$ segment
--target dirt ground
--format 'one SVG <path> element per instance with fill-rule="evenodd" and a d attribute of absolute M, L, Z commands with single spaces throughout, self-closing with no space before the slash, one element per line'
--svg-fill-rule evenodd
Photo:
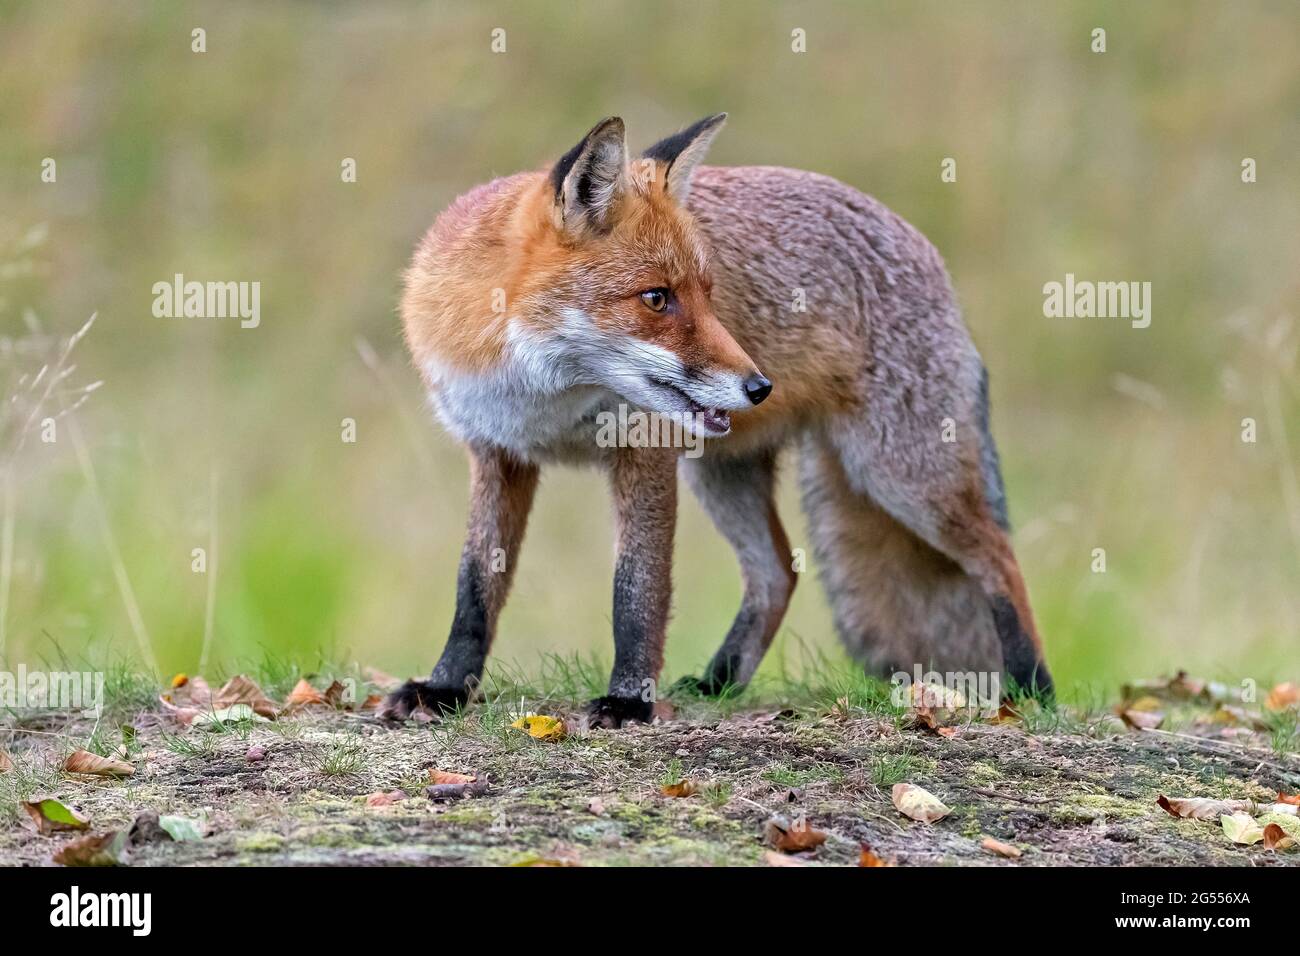
<path fill-rule="evenodd" d="M 859 865 L 864 845 L 886 865 L 1297 865 L 1300 851 L 1231 843 L 1217 820 L 1177 819 L 1157 804 L 1160 795 L 1271 802 L 1300 788 L 1300 758 L 1270 734 L 1193 716 L 1177 731 L 1131 728 L 1108 711 L 1093 716 L 1028 708 L 999 722 L 947 714 L 936 723 L 845 698 L 798 706 L 740 700 L 729 706 L 687 700 L 668 718 L 615 730 L 588 729 L 575 704 L 500 698 L 445 720 L 391 727 L 365 711 L 317 704 L 273 720 L 235 720 L 209 728 L 185 727 L 170 713 L 149 707 L 113 729 L 52 714 L 8 719 L 0 735 L 13 767 L 0 773 L 0 864 L 47 866 L 65 845 L 91 834 L 126 833 L 143 813 L 186 818 L 197 830 L 187 839 L 129 837 L 113 858 L 125 865 L 196 864 L 778 865 Z M 898 782 L 923 786 L 952 810 L 935 823 L 915 822 L 896 810 L 890 795 Z M 42 834 L 22 804 L 51 795 L 87 819 L 85 830 Z M 69 773 L 61 768 L 69 752 L 86 747 L 124 760 L 134 772 L 122 778 Z M 805 853 L 773 850 L 770 819 L 791 831 L 823 833 L 825 840 Z M 510 724 L 530 711 L 556 716 L 566 723 L 562 739 L 538 739 Z M 452 800 L 428 796 L 431 769 L 473 776 L 474 786 L 452 786 Z M 1021 852 L 1013 859 L 985 847 L 988 836 Z"/>

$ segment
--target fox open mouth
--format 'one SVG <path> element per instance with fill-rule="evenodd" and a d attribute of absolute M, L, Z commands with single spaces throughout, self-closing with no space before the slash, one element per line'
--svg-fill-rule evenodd
<path fill-rule="evenodd" d="M 703 431 L 710 435 L 717 436 L 724 436 L 730 431 L 731 423 L 729 410 L 721 408 L 710 408 L 703 406 L 682 389 L 662 379 L 654 378 L 651 382 L 659 388 L 672 394 L 686 404 L 685 412 L 696 417 Z"/>

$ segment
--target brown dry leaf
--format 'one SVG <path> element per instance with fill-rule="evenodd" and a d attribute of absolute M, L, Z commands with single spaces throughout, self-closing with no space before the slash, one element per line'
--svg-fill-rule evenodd
<path fill-rule="evenodd" d="M 6 751 L 0 748 L 0 772 L 6 772 L 13 769 L 13 764 L 12 759 Z"/>
<path fill-rule="evenodd" d="M 124 761 L 103 757 L 84 750 L 77 750 L 66 759 L 62 768 L 66 772 L 101 776 L 124 777 L 134 774 L 134 766 Z"/>
<path fill-rule="evenodd" d="M 121 865 L 124 861 L 123 857 L 129 841 L 126 833 L 114 831 L 105 834 L 88 836 L 73 840 L 65 844 L 53 857 L 54 862 L 71 867 L 92 867 Z"/>
<path fill-rule="evenodd" d="M 939 798 L 923 788 L 909 783 L 900 783 L 893 786 L 891 794 L 893 805 L 904 815 L 919 822 L 934 823 L 952 812 Z"/>
<path fill-rule="evenodd" d="M 386 792 L 379 792 L 370 794 L 366 799 L 365 803 L 368 808 L 376 808 L 390 805 L 399 802 L 408 798 L 408 794 L 400 788 Z"/>
<path fill-rule="evenodd" d="M 1277 799 L 1277 803 L 1300 806 L 1300 794 L 1293 794 L 1289 795 L 1282 792 L 1278 792 Z"/>
<path fill-rule="evenodd" d="M 239 704 L 249 705 L 256 714 L 271 719 L 277 716 L 278 707 L 265 695 L 257 684 L 243 674 L 230 679 L 212 699 L 213 709 L 223 709 Z"/>
<path fill-rule="evenodd" d="M 699 789 L 697 781 L 688 778 L 682 780 L 677 783 L 661 786 L 660 791 L 665 796 L 673 798 L 682 798 L 689 797 L 697 793 Z"/>
<path fill-rule="evenodd" d="M 1174 817 L 1198 820 L 1216 820 L 1226 814 L 1241 812 L 1251 812 L 1255 805 L 1251 800 L 1224 800 L 1209 798 L 1169 798 L 1161 794 L 1156 803 Z"/>
<path fill-rule="evenodd" d="M 478 778 L 476 774 L 464 774 L 436 769 L 429 769 L 428 774 L 428 783 L 438 785 L 450 785 L 473 784 Z"/>
<path fill-rule="evenodd" d="M 1270 823 L 1265 826 L 1263 833 L 1263 844 L 1266 849 L 1273 850 L 1283 850 L 1288 849 L 1295 845 L 1296 841 L 1286 833 L 1284 829 L 1276 823 Z"/>
<path fill-rule="evenodd" d="M 1270 691 L 1265 700 L 1264 707 L 1272 711 L 1278 711 L 1293 707 L 1300 706 L 1300 685 L 1290 682 L 1286 682 L 1277 685 Z"/>
<path fill-rule="evenodd" d="M 288 695 L 285 701 L 285 709 L 291 709 L 302 708 L 314 705 L 323 705 L 327 703 L 325 696 L 318 691 L 305 679 L 300 679 Z"/>
<path fill-rule="evenodd" d="M 323 694 L 325 702 L 332 707 L 339 708 L 344 706 L 344 700 L 347 690 L 346 685 L 335 679 L 326 689 Z"/>
<path fill-rule="evenodd" d="M 23 803 L 23 807 L 35 823 L 39 832 L 44 836 L 54 832 L 87 829 L 89 820 L 77 810 L 52 797 L 37 797 L 32 800 Z"/>
<path fill-rule="evenodd" d="M 189 681 L 189 676 L 183 673 L 178 673 L 173 678 L 171 682 L 171 686 L 174 690 L 180 688 L 186 685 Z"/>
<path fill-rule="evenodd" d="M 960 729 L 956 727 L 939 727 L 936 732 L 939 735 L 946 738 L 953 738 L 959 735 Z"/>
<path fill-rule="evenodd" d="M 1119 715 L 1125 724 L 1136 729 L 1156 729 L 1163 723 L 1165 715 L 1161 712 L 1126 709 L 1120 711 Z"/>
<path fill-rule="evenodd" d="M 858 867 L 888 867 L 892 865 L 878 856 L 866 843 L 861 843 Z"/>
<path fill-rule="evenodd" d="M 801 819 L 792 823 L 783 817 L 775 816 L 765 822 L 765 838 L 767 843 L 775 849 L 785 853 L 795 853 L 814 849 L 826 841 L 826 834 L 813 828 Z"/>
<path fill-rule="evenodd" d="M 1145 712 L 1161 712 L 1164 703 L 1158 698 L 1152 695 L 1146 695 L 1130 703 L 1126 709 L 1131 710 Z"/>
<path fill-rule="evenodd" d="M 384 700 L 383 696 L 378 694 L 372 694 L 367 696 L 360 706 L 359 710 L 370 710 L 378 707 Z"/>
<path fill-rule="evenodd" d="M 999 856 L 1010 859 L 1019 859 L 1022 855 L 1022 851 L 1018 848 L 1012 845 L 998 840 L 989 836 L 985 836 L 981 842 L 981 847 Z"/>

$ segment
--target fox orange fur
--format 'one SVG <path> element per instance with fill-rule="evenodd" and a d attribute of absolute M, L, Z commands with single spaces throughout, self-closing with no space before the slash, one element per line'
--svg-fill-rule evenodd
<path fill-rule="evenodd" d="M 590 703 L 592 720 L 605 725 L 649 719 L 662 664 L 679 472 L 737 553 L 745 581 L 741 608 L 698 686 L 706 694 L 749 681 L 779 626 L 796 583 L 789 543 L 773 504 L 778 454 L 795 445 L 815 557 L 843 641 L 870 670 L 884 673 L 917 665 L 1004 671 L 1020 687 L 1050 693 L 1051 685 L 1025 587 L 1008 537 L 1004 490 L 989 426 L 987 374 L 960 316 L 940 255 L 915 229 L 873 199 L 824 175 L 772 167 L 709 168 L 699 164 L 726 116 L 719 113 L 629 158 L 621 119 L 603 120 L 551 169 L 498 179 L 461 196 L 440 216 L 419 246 L 407 274 L 401 310 L 408 347 L 443 423 L 468 449 L 472 467 L 469 529 L 459 569 L 456 610 L 447 647 L 428 681 L 411 681 L 391 695 L 383 712 L 401 718 L 417 707 L 454 708 L 473 697 L 510 583 L 541 467 L 558 462 L 595 463 L 608 470 L 617 516 L 617 559 L 613 592 L 615 662 L 607 695 Z M 705 447 L 696 460 L 664 447 L 603 447 L 595 439 L 598 416 L 620 405 L 680 418 Z"/>

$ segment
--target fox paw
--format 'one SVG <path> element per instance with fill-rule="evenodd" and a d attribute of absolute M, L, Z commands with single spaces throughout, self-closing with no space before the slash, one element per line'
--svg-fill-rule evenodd
<path fill-rule="evenodd" d="M 453 713 L 467 703 L 468 695 L 464 690 L 433 686 L 427 682 L 410 680 L 389 694 L 375 714 L 380 720 L 403 721 L 418 712 L 423 711 L 436 718 L 445 713 Z"/>
<path fill-rule="evenodd" d="M 649 723 L 653 715 L 653 702 L 644 701 L 639 697 L 625 697 L 605 696 L 589 702 L 586 710 L 590 726 L 616 729 L 629 722 Z"/>

